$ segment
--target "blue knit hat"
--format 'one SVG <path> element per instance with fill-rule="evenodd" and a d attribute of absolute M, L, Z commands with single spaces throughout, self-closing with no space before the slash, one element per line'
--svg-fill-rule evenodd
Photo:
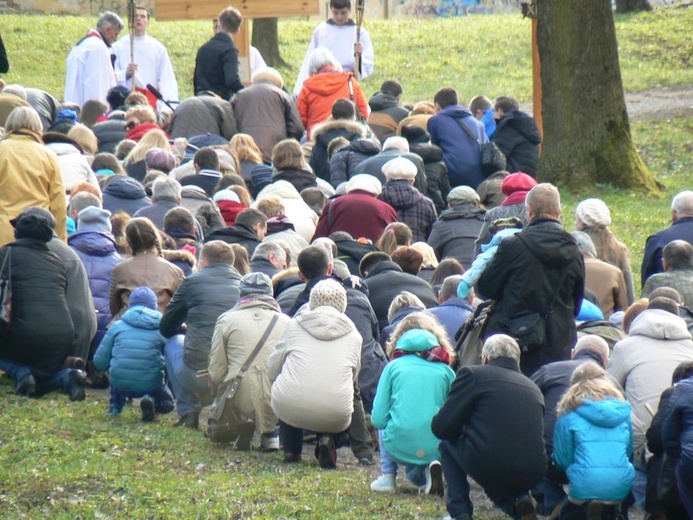
<path fill-rule="evenodd" d="M 78 215 L 77 229 L 81 231 L 86 230 L 111 232 L 112 227 L 110 222 L 111 212 L 94 206 L 90 206 L 80 211 Z"/>
<path fill-rule="evenodd" d="M 143 306 L 153 310 L 157 310 L 157 298 L 154 292 L 149 288 L 145 286 L 142 286 L 135 289 L 130 295 L 129 305 L 131 308 L 137 306 Z"/>

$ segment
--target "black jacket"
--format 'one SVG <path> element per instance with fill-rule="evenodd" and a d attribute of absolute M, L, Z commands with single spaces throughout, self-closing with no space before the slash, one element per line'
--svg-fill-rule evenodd
<path fill-rule="evenodd" d="M 183 356 L 184 363 L 193 370 L 200 370 L 208 367 L 213 333 L 217 319 L 220 315 L 234 307 L 240 296 L 239 289 L 241 276 L 232 266 L 221 263 L 210 265 L 184 279 L 172 297 L 161 319 L 160 331 L 163 336 L 168 338 L 178 333 L 183 322 L 187 323 Z"/>
<path fill-rule="evenodd" d="M 439 216 L 438 220 L 434 223 L 427 242 L 434 250 L 438 259 L 456 258 L 467 270 L 474 258 L 474 246 L 484 221 L 485 210 L 471 204 L 462 204 L 443 211 Z"/>
<path fill-rule="evenodd" d="M 257 234 L 250 228 L 242 224 L 236 224 L 229 227 L 217 229 L 206 236 L 206 243 L 215 240 L 221 240 L 229 244 L 233 244 L 238 243 L 247 249 L 249 257 L 250 258 L 254 252 L 256 247 L 260 244 Z"/>
<path fill-rule="evenodd" d="M 228 101 L 233 94 L 243 89 L 238 70 L 238 49 L 230 36 L 220 31 L 198 50 L 196 58 L 194 77 L 194 91 L 196 95 L 205 91 L 211 91 Z"/>
<path fill-rule="evenodd" d="M 359 164 L 358 173 L 367 173 L 379 179 L 382 185 L 386 182 L 385 176 L 382 172 L 382 167 L 391 160 L 398 157 L 403 157 L 413 162 L 417 167 L 417 173 L 414 185 L 422 195 L 427 195 L 427 182 L 423 160 L 418 155 L 411 153 L 407 153 L 394 149 L 389 149 L 366 160 Z"/>
<path fill-rule="evenodd" d="M 428 197 L 434 202 L 438 214 L 447 207 L 447 197 L 451 188 L 446 164 L 443 160 L 443 150 L 438 146 L 428 143 L 420 143 L 416 144 L 410 143 L 410 152 L 421 157 L 424 163 L 424 167 L 427 184 Z"/>
<path fill-rule="evenodd" d="M 292 184 L 299 193 L 303 190 L 310 187 L 317 187 L 316 175 L 311 171 L 307 169 L 301 169 L 287 168 L 289 169 L 276 170 L 272 177 L 272 182 L 275 182 L 279 180 L 284 180 Z"/>
<path fill-rule="evenodd" d="M 354 140 L 346 147 L 333 156 L 329 164 L 329 180 L 333 187 L 337 188 L 342 182 L 346 182 L 361 171 L 358 168 L 361 163 L 367 159 L 376 155 L 381 151 L 380 145 L 375 139 L 359 138 Z"/>
<path fill-rule="evenodd" d="M 512 496 L 529 491 L 545 474 L 547 463 L 543 438 L 544 399 L 536 385 L 520 373 L 516 362 L 509 358 L 498 358 L 485 365 L 463 367 L 459 370 L 444 404 L 433 418 L 431 426 L 435 436 L 451 443 L 450 448 L 458 451 L 458 457 L 465 471 L 486 490 L 492 490 L 503 496 Z"/>
<path fill-rule="evenodd" d="M 105 121 L 96 124 L 91 128 L 98 140 L 98 153 L 105 152 L 115 154 L 117 145 L 124 139 L 127 132 L 125 129 L 126 122 L 125 115 L 122 111 L 111 116 Z"/>
<path fill-rule="evenodd" d="M 311 133 L 312 139 L 314 143 L 311 156 L 309 163 L 316 176 L 329 182 L 330 180 L 330 165 L 327 150 L 329 143 L 334 139 L 341 137 L 346 139 L 350 142 L 367 136 L 367 127 L 364 125 L 355 121 L 347 120 L 329 120 L 314 127 Z"/>
<path fill-rule="evenodd" d="M 375 245 L 361 243 L 354 240 L 335 240 L 338 250 L 338 258 L 346 263 L 350 273 L 359 273 L 359 265 L 361 260 L 367 253 L 379 250 Z"/>
<path fill-rule="evenodd" d="M 364 281 L 368 286 L 370 302 L 378 319 L 380 330 L 384 329 L 388 324 L 388 313 L 390 305 L 396 296 L 403 291 L 407 291 L 417 296 L 427 308 L 438 306 L 436 295 L 433 289 L 427 282 L 409 273 L 404 273 L 399 265 L 391 261 L 383 261 L 375 265 Z"/>
<path fill-rule="evenodd" d="M 535 120 L 528 115 L 518 110 L 512 110 L 502 116 L 496 127 L 493 140 L 500 150 L 505 154 L 507 163 L 506 170 L 512 173 L 520 171 L 536 177 L 538 168 L 539 148 L 541 137 Z"/>
<path fill-rule="evenodd" d="M 583 258 L 574 239 L 557 221 L 548 219 L 537 219 L 519 233 L 502 241 L 492 261 L 486 268 L 477 283 L 478 292 L 485 297 L 496 300 L 488 325 L 485 337 L 497 333 L 507 333 L 507 321 L 526 311 L 542 313 L 546 320 L 546 345 L 532 352 L 522 353 L 521 368 L 524 374 L 530 375 L 547 363 L 569 359 L 571 349 L 577 340 L 575 318 L 579 313 L 584 291 L 585 272 Z M 548 306 L 555 299 L 549 317 Z M 562 275 L 564 275 L 562 286 L 557 288 Z"/>

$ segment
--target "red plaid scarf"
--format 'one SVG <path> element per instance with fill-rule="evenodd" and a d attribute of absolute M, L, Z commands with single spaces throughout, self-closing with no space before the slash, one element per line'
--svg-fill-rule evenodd
<path fill-rule="evenodd" d="M 391 356 L 392 360 L 408 355 L 416 355 L 425 360 L 433 362 L 440 362 L 450 365 L 450 354 L 446 349 L 440 346 L 438 346 L 428 350 L 416 352 L 407 351 L 396 349 L 393 352 Z"/>

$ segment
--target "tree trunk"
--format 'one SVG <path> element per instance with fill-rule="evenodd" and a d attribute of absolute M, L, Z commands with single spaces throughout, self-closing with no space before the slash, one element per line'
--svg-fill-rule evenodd
<path fill-rule="evenodd" d="M 657 186 L 651 174 L 639 156 L 632 141 L 622 84 L 614 22 L 611 7 L 611 0 L 585 0 L 580 2 L 561 0 L 540 0 L 538 4 L 537 42 L 541 64 L 542 90 L 542 111 L 544 139 L 540 164 L 540 175 L 542 179 L 573 189 L 583 188 L 590 184 L 608 184 L 648 192 L 657 192 Z"/>
<path fill-rule="evenodd" d="M 615 0 L 616 8 L 616 13 L 621 13 L 641 11 L 650 11 L 651 7 L 647 0 Z"/>
<path fill-rule="evenodd" d="M 261 18 L 253 20 L 252 41 L 252 45 L 258 49 L 268 66 L 275 67 L 282 67 L 287 65 L 280 55 L 278 39 L 278 22 L 277 18 Z"/>

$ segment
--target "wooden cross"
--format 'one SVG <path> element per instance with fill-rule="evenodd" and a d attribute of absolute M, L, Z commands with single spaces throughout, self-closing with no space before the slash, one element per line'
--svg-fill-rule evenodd
<path fill-rule="evenodd" d="M 296 16 L 307 16 L 319 14 L 319 0 L 233 0 L 232 6 L 241 12 L 244 18 L 244 22 L 235 38 L 235 42 L 239 50 L 239 73 L 241 80 L 245 83 L 250 80 L 250 73 L 249 50 L 250 44 L 249 21 L 253 18 L 276 18 Z M 202 2 L 194 0 L 155 0 L 156 14 L 156 20 L 215 19 L 223 9 L 229 6 L 229 2 L 217 0 Z"/>

